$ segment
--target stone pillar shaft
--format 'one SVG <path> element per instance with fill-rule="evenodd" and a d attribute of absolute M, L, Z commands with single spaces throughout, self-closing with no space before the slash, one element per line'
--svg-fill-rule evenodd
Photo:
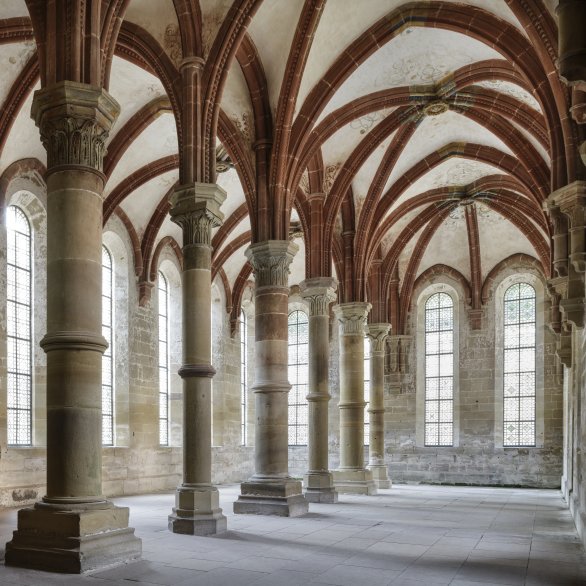
<path fill-rule="evenodd" d="M 301 483 L 290 478 L 288 471 L 288 393 L 291 387 L 288 381 L 288 282 L 289 266 L 298 247 L 287 241 L 267 241 L 251 245 L 246 253 L 254 269 L 255 281 L 255 371 L 256 381 L 254 385 L 256 418 L 255 431 L 255 473 L 249 481 L 242 484 L 239 499 L 234 504 L 234 513 L 271 514 L 286 516 L 295 516 L 307 513 L 307 502 L 301 493 Z"/>
<path fill-rule="evenodd" d="M 364 409 L 366 404 L 364 398 L 364 340 L 366 317 L 371 307 L 369 303 L 358 302 L 340 304 L 333 308 L 340 327 L 340 399 L 339 403 L 340 417 L 340 467 L 334 474 L 336 488 L 340 492 L 356 492 L 366 494 L 376 494 L 376 489 L 372 477 L 372 473 L 364 468 Z"/>
<path fill-rule="evenodd" d="M 312 278 L 301 283 L 301 295 L 309 305 L 309 393 L 307 397 L 309 409 L 308 464 L 309 469 L 304 479 L 306 488 L 305 497 L 311 502 L 337 502 L 337 494 L 334 489 L 332 475 L 329 470 L 328 455 L 328 442 L 329 426 L 328 422 L 329 384 L 329 306 L 336 298 L 335 292 L 336 284 L 333 278 Z"/>
<path fill-rule="evenodd" d="M 226 519 L 219 506 L 219 493 L 212 485 L 211 434 L 212 379 L 215 372 L 211 362 L 211 249 L 212 229 L 220 225 L 223 218 L 220 208 L 227 194 L 216 184 L 197 183 L 179 187 L 172 196 L 171 218 L 183 231 L 183 364 L 179 372 L 183 380 L 183 483 L 176 491 L 176 505 L 169 519 L 169 527 L 173 532 L 196 535 L 215 534 L 226 530 Z"/>
<path fill-rule="evenodd" d="M 102 195 L 105 179 L 102 168 L 106 139 L 119 111 L 117 103 L 103 90 L 80 83 L 61 82 L 36 92 L 33 104 L 33 114 L 47 152 L 47 332 L 41 344 L 47 355 L 47 494 L 35 507 L 19 510 L 18 528 L 6 549 L 6 564 L 60 572 L 78 573 L 94 568 L 140 557 L 141 543 L 128 526 L 128 508 L 115 507 L 102 496 L 101 454 L 102 450 L 101 419 L 101 384 L 102 354 L 108 346 L 101 333 L 102 245 Z"/>
<path fill-rule="evenodd" d="M 388 475 L 387 467 L 384 458 L 384 436 L 385 432 L 384 419 L 384 376 L 385 342 L 390 329 L 390 324 L 368 324 L 368 333 L 370 340 L 370 350 L 371 354 L 370 365 L 370 384 L 369 415 L 369 464 L 368 468 L 372 471 L 374 480 L 378 488 L 390 488 L 391 484 Z"/>

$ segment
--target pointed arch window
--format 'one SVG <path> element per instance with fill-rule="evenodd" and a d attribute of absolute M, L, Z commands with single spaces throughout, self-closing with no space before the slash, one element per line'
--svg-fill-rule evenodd
<path fill-rule="evenodd" d="M 364 339 L 364 399 L 365 403 L 364 412 L 364 445 L 369 446 L 369 431 L 370 427 L 369 418 L 369 412 L 368 412 L 370 396 L 370 342 L 367 335 Z"/>
<path fill-rule="evenodd" d="M 114 446 L 114 357 L 113 314 L 114 310 L 113 301 L 113 263 L 111 254 L 106 247 L 102 245 L 102 333 L 108 344 L 107 348 L 102 357 L 102 444 L 106 446 Z"/>
<path fill-rule="evenodd" d="M 445 293 L 435 293 L 427 300 L 425 307 L 425 446 L 453 446 L 453 415 L 454 407 L 453 403 L 454 387 L 454 310 L 452 297 Z"/>
<path fill-rule="evenodd" d="M 296 309 L 288 315 L 288 376 L 292 387 L 289 393 L 288 434 L 289 445 L 306 445 L 308 436 L 308 404 L 306 399 L 308 388 L 308 339 L 309 325 L 307 313 Z"/>
<path fill-rule="evenodd" d="M 32 234 L 30 223 L 21 208 L 10 205 L 7 209 L 7 382 L 7 412 L 8 444 L 14 446 L 26 446 L 32 444 L 32 369 L 33 365 L 32 352 Z"/>
<path fill-rule="evenodd" d="M 504 376 L 503 443 L 505 447 L 535 446 L 536 440 L 536 315 L 536 291 L 529 283 L 517 283 L 508 288 L 504 297 Z"/>
<path fill-rule="evenodd" d="M 169 338 L 169 289 L 167 280 L 160 271 L 158 274 L 158 343 L 159 397 L 159 439 L 160 445 L 165 446 L 169 445 L 169 346 L 168 342 Z"/>
<path fill-rule="evenodd" d="M 245 313 L 241 310 L 240 329 L 240 347 L 241 353 L 240 357 L 241 386 L 241 444 L 246 446 L 247 440 L 247 373 L 248 366 L 247 355 L 248 348 L 247 343 L 247 318 Z"/>

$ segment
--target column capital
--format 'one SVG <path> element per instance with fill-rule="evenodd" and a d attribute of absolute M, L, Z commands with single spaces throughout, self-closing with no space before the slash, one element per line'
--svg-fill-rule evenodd
<path fill-rule="evenodd" d="M 367 334 L 370 340 L 371 348 L 371 353 L 384 353 L 386 339 L 390 332 L 391 328 L 391 324 L 387 323 L 375 323 L 367 325 Z"/>
<path fill-rule="evenodd" d="M 308 304 L 310 312 L 310 316 L 327 316 L 329 313 L 329 305 L 336 300 L 337 280 L 331 277 L 318 277 L 304 280 L 300 284 L 301 295 L 304 300 Z"/>
<path fill-rule="evenodd" d="M 369 302 L 352 302 L 350 303 L 345 303 L 334 306 L 334 313 L 341 327 L 340 331 L 341 335 L 354 335 L 359 334 L 364 335 L 367 316 L 372 306 Z"/>
<path fill-rule="evenodd" d="M 549 194 L 547 201 L 549 205 L 558 206 L 561 212 L 568 217 L 569 221 L 570 250 L 569 259 L 574 268 L 578 273 L 582 273 L 586 272 L 586 244 L 584 232 L 586 224 L 586 181 L 575 181 Z"/>
<path fill-rule="evenodd" d="M 63 167 L 79 167 L 99 172 L 103 172 L 103 159 L 106 152 L 106 144 L 111 128 L 118 116 L 121 107 L 104 89 L 86 84 L 68 81 L 62 81 L 35 92 L 31 114 L 40 130 L 41 140 L 47 152 L 47 168 L 49 173 Z"/>
<path fill-rule="evenodd" d="M 253 267 L 256 285 L 256 287 L 271 286 L 288 287 L 289 268 L 294 256 L 298 250 L 298 246 L 292 242 L 287 240 L 269 240 L 267 241 L 251 244 L 245 252 L 246 256 Z"/>
<path fill-rule="evenodd" d="M 212 229 L 221 225 L 224 216 L 220 209 L 227 196 L 226 192 L 217 184 L 203 183 L 193 183 L 193 184 L 178 186 L 170 198 L 171 210 L 170 209 L 171 220 L 183 229 L 184 246 L 195 244 L 211 245 Z"/>

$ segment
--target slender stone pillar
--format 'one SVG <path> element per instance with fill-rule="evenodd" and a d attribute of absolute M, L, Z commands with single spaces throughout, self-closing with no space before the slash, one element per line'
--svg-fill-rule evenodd
<path fill-rule="evenodd" d="M 376 324 L 368 324 L 367 328 L 370 341 L 371 358 L 370 363 L 370 397 L 368 410 L 369 414 L 369 463 L 368 468 L 372 473 L 377 488 L 391 488 L 391 481 L 388 476 L 388 471 L 384 458 L 384 374 L 385 342 L 390 330 L 390 324 L 380 323 Z"/>
<path fill-rule="evenodd" d="M 192 185 L 180 186 L 171 197 L 171 219 L 183 229 L 183 269 L 182 282 L 183 304 L 183 364 L 179 372 L 183 380 L 183 482 L 177 489 L 173 514 L 169 516 L 169 529 L 176 533 L 199 535 L 217 534 L 226 530 L 227 522 L 219 505 L 219 492 L 211 483 L 211 434 L 212 377 L 215 373 L 211 360 L 211 248 L 212 229 L 220 225 L 223 217 L 220 207 L 226 197 L 225 191 L 216 184 L 196 183 Z"/>
<path fill-rule="evenodd" d="M 329 277 L 307 279 L 300 284 L 301 294 L 309 306 L 309 393 L 307 397 L 309 406 L 308 471 L 304 478 L 305 496 L 309 502 L 336 503 L 338 498 L 333 482 L 333 478 L 328 465 L 328 404 L 330 399 L 329 388 L 329 306 L 336 298 L 335 292 L 337 285 L 335 279 Z"/>
<path fill-rule="evenodd" d="M 32 508 L 21 509 L 18 514 L 18 528 L 6 548 L 6 564 L 51 571 L 76 573 L 141 557 L 141 542 L 128 525 L 129 508 L 116 507 L 102 496 L 101 383 L 102 355 L 107 346 L 101 330 L 101 301 L 102 193 L 105 181 L 102 166 L 108 133 L 118 114 L 119 106 L 104 90 L 75 82 L 60 82 L 35 93 L 33 114 L 47 152 L 47 333 L 40 343 L 47 355 L 47 495 Z"/>
<path fill-rule="evenodd" d="M 245 253 L 254 268 L 255 284 L 255 370 L 256 380 L 253 390 L 255 394 L 255 474 L 246 482 L 242 483 L 240 496 L 234 504 L 234 513 L 299 516 L 308 512 L 308 503 L 302 493 L 301 482 L 290 478 L 288 471 L 288 393 L 291 387 L 288 378 L 288 286 L 289 266 L 298 248 L 291 242 L 278 240 L 252 244 Z"/>
<path fill-rule="evenodd" d="M 364 467 L 364 410 L 366 403 L 364 399 L 364 341 L 366 318 L 372 304 L 363 302 L 339 304 L 333 308 L 340 327 L 340 400 L 339 404 L 340 416 L 340 467 L 334 473 L 335 488 L 341 493 L 376 494 L 376 486 L 374 482 L 372 472 Z"/>

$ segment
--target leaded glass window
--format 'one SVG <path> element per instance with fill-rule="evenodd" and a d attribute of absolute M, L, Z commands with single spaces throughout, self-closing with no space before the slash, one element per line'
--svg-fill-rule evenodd
<path fill-rule="evenodd" d="M 447 293 L 436 293 L 429 298 L 425 305 L 425 446 L 453 446 L 453 393 L 454 371 L 454 315 L 452 298 Z"/>
<path fill-rule="evenodd" d="M 113 356 L 114 352 L 113 341 L 113 264 L 110 252 L 102 245 L 102 334 L 109 344 L 102 357 L 102 445 L 110 446 L 114 444 L 114 365 Z"/>
<path fill-rule="evenodd" d="M 535 364 L 536 350 L 536 298 L 535 289 L 527 283 L 519 283 L 508 288 L 504 297 L 504 430 L 503 445 L 508 447 L 523 446 L 535 446 L 536 368 Z"/>
<path fill-rule="evenodd" d="M 370 345 L 369 338 L 365 336 L 364 343 L 364 399 L 365 403 L 364 412 L 364 445 L 369 445 L 369 414 L 368 410 L 369 406 L 370 386 Z"/>
<path fill-rule="evenodd" d="M 8 445 L 32 445 L 32 233 L 30 225 L 24 213 L 18 206 L 8 206 L 6 219 L 7 227 L 7 408 Z"/>
<path fill-rule="evenodd" d="M 241 310 L 240 329 L 240 334 L 241 366 L 240 370 L 241 374 L 241 444 L 246 446 L 247 434 L 247 362 L 247 318 L 245 313 Z"/>
<path fill-rule="evenodd" d="M 169 321 L 168 317 L 169 299 L 169 294 L 168 283 L 163 274 L 159 271 L 158 276 L 158 342 L 159 356 L 158 360 L 159 380 L 159 437 L 160 445 L 168 446 L 169 440 L 169 346 L 168 342 L 169 338 Z"/>
<path fill-rule="evenodd" d="M 308 388 L 308 336 L 309 324 L 307 314 L 298 310 L 290 313 L 288 317 L 288 371 L 289 381 L 292 385 L 289 395 L 288 420 L 288 445 L 306 445 L 308 434 L 308 404 L 306 399 Z"/>

